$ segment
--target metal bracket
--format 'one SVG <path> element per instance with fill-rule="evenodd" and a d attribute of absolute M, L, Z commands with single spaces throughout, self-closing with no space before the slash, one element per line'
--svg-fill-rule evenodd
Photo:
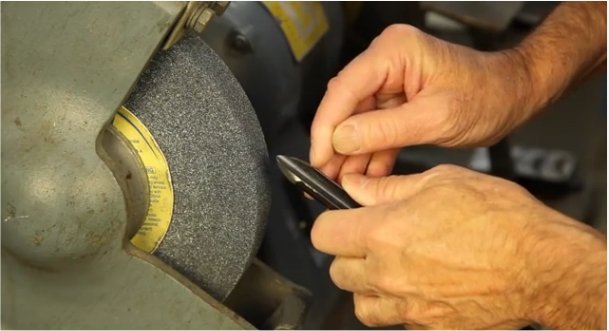
<path fill-rule="evenodd" d="M 164 45 L 162 50 L 167 50 L 183 37 L 186 31 L 190 29 L 200 33 L 206 28 L 208 24 L 214 16 L 218 16 L 223 14 L 230 2 L 228 1 L 189 1 L 184 11 L 184 12 L 171 32 Z"/>

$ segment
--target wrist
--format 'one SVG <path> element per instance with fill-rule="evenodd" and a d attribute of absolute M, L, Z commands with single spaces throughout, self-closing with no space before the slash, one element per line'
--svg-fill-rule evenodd
<path fill-rule="evenodd" d="M 556 212 L 550 211 L 551 221 L 545 221 L 533 226 L 535 234 L 531 237 L 526 260 L 529 269 L 528 278 L 531 285 L 528 298 L 529 302 L 526 306 L 531 308 L 527 311 L 527 319 L 543 326 L 555 329 L 576 329 L 585 328 L 589 329 L 606 328 L 606 239 L 593 229 Z"/>
<path fill-rule="evenodd" d="M 513 122 L 517 126 L 525 122 L 536 114 L 541 107 L 545 106 L 544 97 L 545 92 L 537 82 L 538 80 L 536 70 L 525 53 L 515 48 L 489 53 L 491 70 L 489 79 L 499 80 L 500 88 L 506 92 L 508 97 L 503 99 L 507 104 Z"/>
<path fill-rule="evenodd" d="M 570 86 L 606 60 L 606 2 L 565 2 L 558 6 L 548 18 L 518 45 L 507 52 L 521 59 L 522 65 L 530 78 L 532 95 L 531 99 L 535 107 L 535 113 L 540 111 L 561 96 Z"/>
<path fill-rule="evenodd" d="M 520 63 L 521 68 L 526 74 L 529 84 L 528 88 L 530 89 L 529 97 L 529 101 L 532 108 L 532 115 L 539 113 L 558 98 L 565 90 L 569 85 L 571 77 L 575 75 L 575 69 L 570 62 L 565 62 L 562 66 L 558 67 L 553 63 L 547 59 L 540 59 L 533 46 L 525 41 L 519 45 L 509 50 Z"/>

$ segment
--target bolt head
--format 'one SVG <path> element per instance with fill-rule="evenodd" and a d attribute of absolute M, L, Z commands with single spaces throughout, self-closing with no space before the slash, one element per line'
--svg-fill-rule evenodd
<path fill-rule="evenodd" d="M 208 9 L 205 9 L 198 18 L 193 28 L 197 33 L 202 33 L 211 19 L 212 19 L 214 15 L 212 11 Z"/>
<path fill-rule="evenodd" d="M 241 34 L 238 34 L 234 36 L 232 41 L 232 45 L 234 49 L 240 52 L 247 52 L 251 50 L 251 46 L 249 41 L 245 35 Z"/>

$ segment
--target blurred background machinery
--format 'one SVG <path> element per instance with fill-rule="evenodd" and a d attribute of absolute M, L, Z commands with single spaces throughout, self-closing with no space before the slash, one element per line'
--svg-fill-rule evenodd
<path fill-rule="evenodd" d="M 309 127 L 328 80 L 388 26 L 395 23 L 410 24 L 443 39 L 487 51 L 516 44 L 558 4 L 553 2 L 483 2 L 343 2 L 2 3 L 2 326 L 9 328 L 133 328 L 145 329 L 236 328 L 364 328 L 354 317 L 351 296 L 333 286 L 327 271 L 332 258 L 316 251 L 310 244 L 309 231 L 322 206 L 304 198 L 300 192 L 284 180 L 273 160 L 278 153 L 308 159 Z M 449 150 L 425 146 L 409 148 L 400 153 L 394 172 L 400 174 L 422 171 L 441 163 L 453 163 L 517 180 L 554 208 L 606 232 L 606 74 L 571 91 L 544 114 L 491 149 Z"/>

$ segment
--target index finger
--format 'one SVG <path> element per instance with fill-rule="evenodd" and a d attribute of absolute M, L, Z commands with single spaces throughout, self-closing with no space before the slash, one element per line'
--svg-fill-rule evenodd
<path fill-rule="evenodd" d="M 350 117 L 359 103 L 374 94 L 382 87 L 388 72 L 388 66 L 375 54 L 368 50 L 358 56 L 343 69 L 337 76 L 330 80 L 325 94 L 319 106 L 311 126 L 311 146 L 310 161 L 313 166 L 321 168 L 334 154 L 332 143 L 332 136 L 335 129 L 341 122 Z"/>
<path fill-rule="evenodd" d="M 362 208 L 343 210 L 332 210 L 324 212 L 318 217 L 313 226 L 311 233 L 311 238 L 313 246 L 318 250 L 327 254 L 338 256 L 349 257 L 362 258 L 366 256 L 367 248 L 367 235 L 376 222 L 379 214 L 374 212 L 376 207 L 364 207 Z"/>

